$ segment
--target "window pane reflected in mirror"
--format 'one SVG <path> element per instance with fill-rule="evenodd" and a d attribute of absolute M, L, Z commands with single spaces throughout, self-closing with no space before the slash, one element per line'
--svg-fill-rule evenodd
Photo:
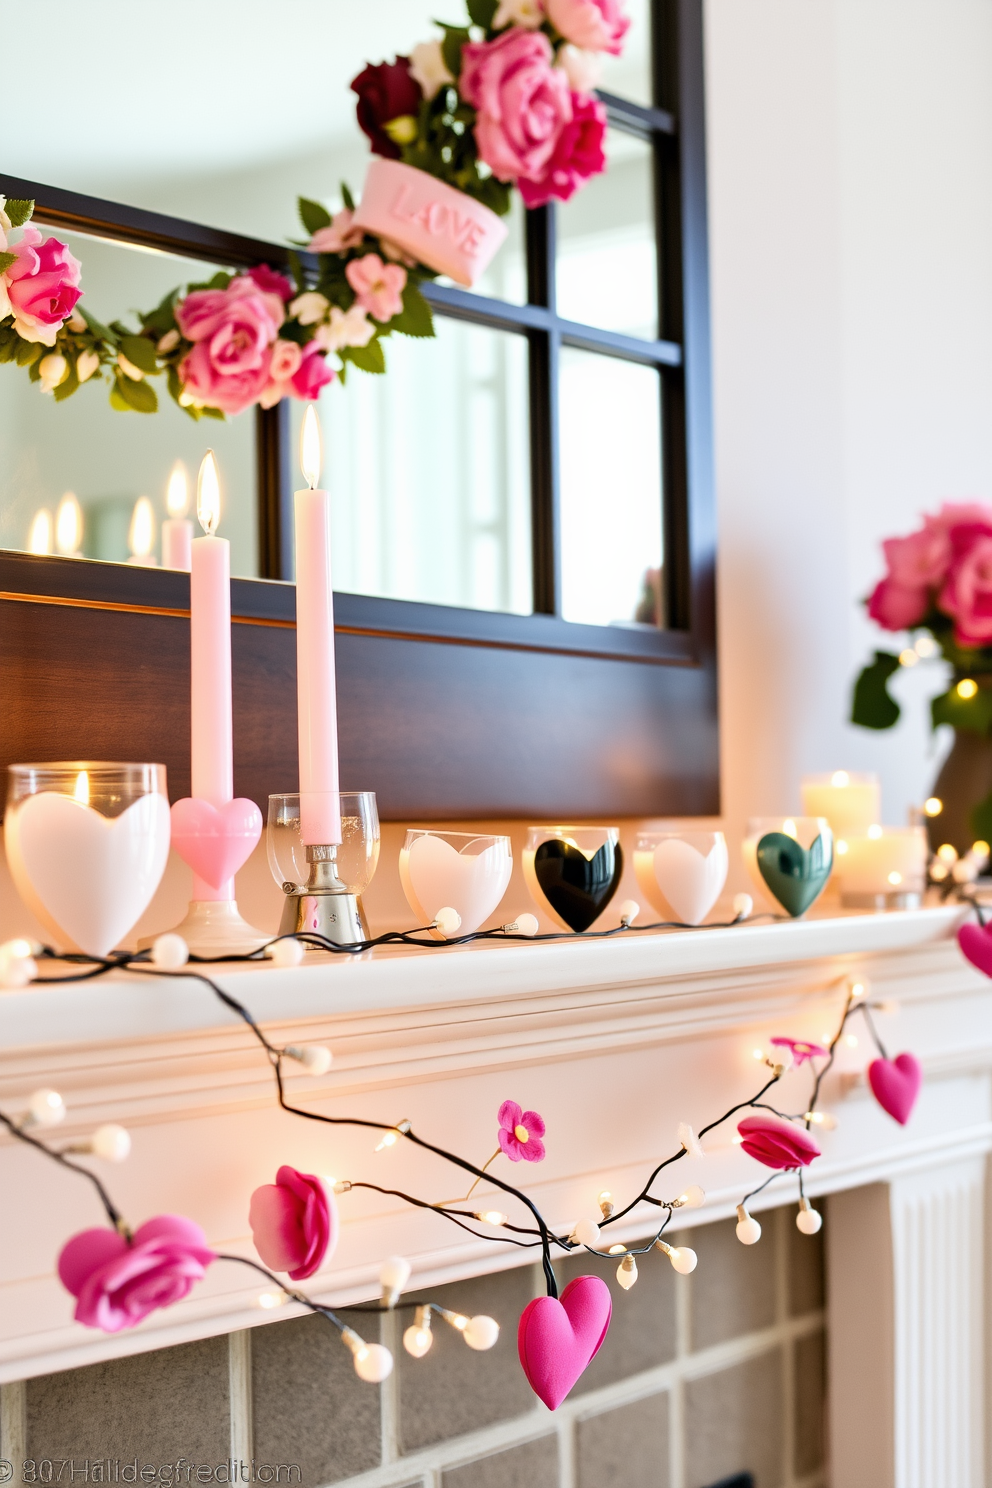
<path fill-rule="evenodd" d="M 622 55 L 617 58 L 604 53 L 599 85 L 603 90 L 645 106 L 652 105 L 650 11 L 649 0 L 627 0 L 625 9 L 631 23 L 624 40 Z"/>
<path fill-rule="evenodd" d="M 532 610 L 527 353 L 526 338 L 437 316 L 435 341 L 393 336 L 386 342 L 387 376 L 372 376 L 349 368 L 346 386 L 332 384 L 322 391 L 319 406 L 324 438 L 323 485 L 335 495 L 333 585 L 340 591 L 428 603 L 521 613 Z M 292 406 L 293 466 L 296 471 L 301 407 Z"/>
<path fill-rule="evenodd" d="M 657 628 L 664 624 L 664 588 L 659 374 L 652 368 L 570 348 L 563 348 L 560 367 L 562 614 L 566 620 L 596 625 Z"/>
<path fill-rule="evenodd" d="M 568 202 L 557 207 L 558 245 L 556 285 L 558 311 L 564 318 L 614 331 L 654 339 L 658 335 L 657 274 L 652 148 L 646 141 L 612 128 L 607 133 L 608 172 L 593 179 Z"/>
<path fill-rule="evenodd" d="M 24 369 L 12 363 L 0 365 L 0 467 L 5 473 L 0 499 L 0 547 L 31 550 L 31 529 L 39 512 L 48 512 L 53 520 L 65 493 L 75 493 L 81 512 L 82 530 L 73 549 L 67 523 L 63 525 L 62 550 L 107 561 L 126 562 L 135 504 L 144 495 L 152 505 L 153 521 L 149 543 L 138 530 L 136 546 L 160 558 L 160 528 L 169 478 L 176 461 L 182 461 L 190 479 L 190 516 L 195 518 L 195 479 L 200 460 L 208 446 L 216 451 L 222 484 L 221 535 L 231 540 L 232 573 L 248 577 L 257 576 L 255 457 L 255 415 L 250 411 L 223 422 L 209 418 L 195 422 L 169 398 L 164 375 L 148 379 L 159 397 L 158 413 L 120 412 L 109 407 L 109 383 L 94 378 L 61 404 L 42 393 Z M 216 269 L 202 263 L 60 231 L 56 234 L 83 263 L 84 304 L 100 321 L 120 318 L 137 325 L 130 308 L 152 309 L 176 284 L 207 279 Z M 60 552 L 53 529 L 48 551 Z"/>

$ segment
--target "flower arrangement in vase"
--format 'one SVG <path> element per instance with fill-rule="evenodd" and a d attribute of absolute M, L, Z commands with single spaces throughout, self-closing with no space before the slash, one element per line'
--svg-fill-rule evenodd
<path fill-rule="evenodd" d="M 946 723 L 955 730 L 955 742 L 937 778 L 928 807 L 932 847 L 948 843 L 964 854 L 976 840 L 992 841 L 992 505 L 973 503 L 945 503 L 938 512 L 924 516 L 922 526 L 905 536 L 889 538 L 882 545 L 888 570 L 866 601 L 869 616 L 886 631 L 911 633 L 913 643 L 898 653 L 878 650 L 855 682 L 851 719 L 857 725 L 882 730 L 894 725 L 902 712 L 886 685 L 899 668 L 912 666 L 922 659 L 942 659 L 951 665 L 951 683 L 930 702 L 933 727 Z"/>

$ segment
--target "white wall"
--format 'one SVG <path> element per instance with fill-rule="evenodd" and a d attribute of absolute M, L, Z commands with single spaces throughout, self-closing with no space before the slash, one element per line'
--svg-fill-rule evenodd
<path fill-rule="evenodd" d="M 949 497 L 992 497 L 992 3 L 974 0 L 707 0 L 708 139 L 720 568 L 719 582 L 724 806 L 730 832 L 739 833 L 747 814 L 797 809 L 799 775 L 812 770 L 875 769 L 883 776 L 885 819 L 896 824 L 925 796 L 937 762 L 925 707 L 944 675 L 940 664 L 899 674 L 894 689 L 907 706 L 896 730 L 875 734 L 847 725 L 851 680 L 873 647 L 890 641 L 864 618 L 859 603 L 880 573 L 879 540 L 914 526 L 918 513 Z"/>

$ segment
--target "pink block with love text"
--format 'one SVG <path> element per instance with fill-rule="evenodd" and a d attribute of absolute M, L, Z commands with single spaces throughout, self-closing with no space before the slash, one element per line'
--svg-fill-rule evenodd
<path fill-rule="evenodd" d="M 393 243 L 423 263 L 466 287 L 472 287 L 488 266 L 507 236 L 507 225 L 488 208 L 423 171 L 392 160 L 377 157 L 369 163 L 361 203 L 354 216 L 354 224 Z"/>

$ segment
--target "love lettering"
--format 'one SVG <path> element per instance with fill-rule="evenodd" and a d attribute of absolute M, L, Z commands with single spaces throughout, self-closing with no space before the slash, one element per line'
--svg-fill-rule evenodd
<path fill-rule="evenodd" d="M 405 183 L 400 187 L 391 208 L 391 215 L 399 220 L 418 225 L 432 236 L 449 238 L 463 254 L 471 257 L 477 255 L 485 236 L 485 226 L 471 216 L 435 199 L 410 201 L 411 187 Z"/>

